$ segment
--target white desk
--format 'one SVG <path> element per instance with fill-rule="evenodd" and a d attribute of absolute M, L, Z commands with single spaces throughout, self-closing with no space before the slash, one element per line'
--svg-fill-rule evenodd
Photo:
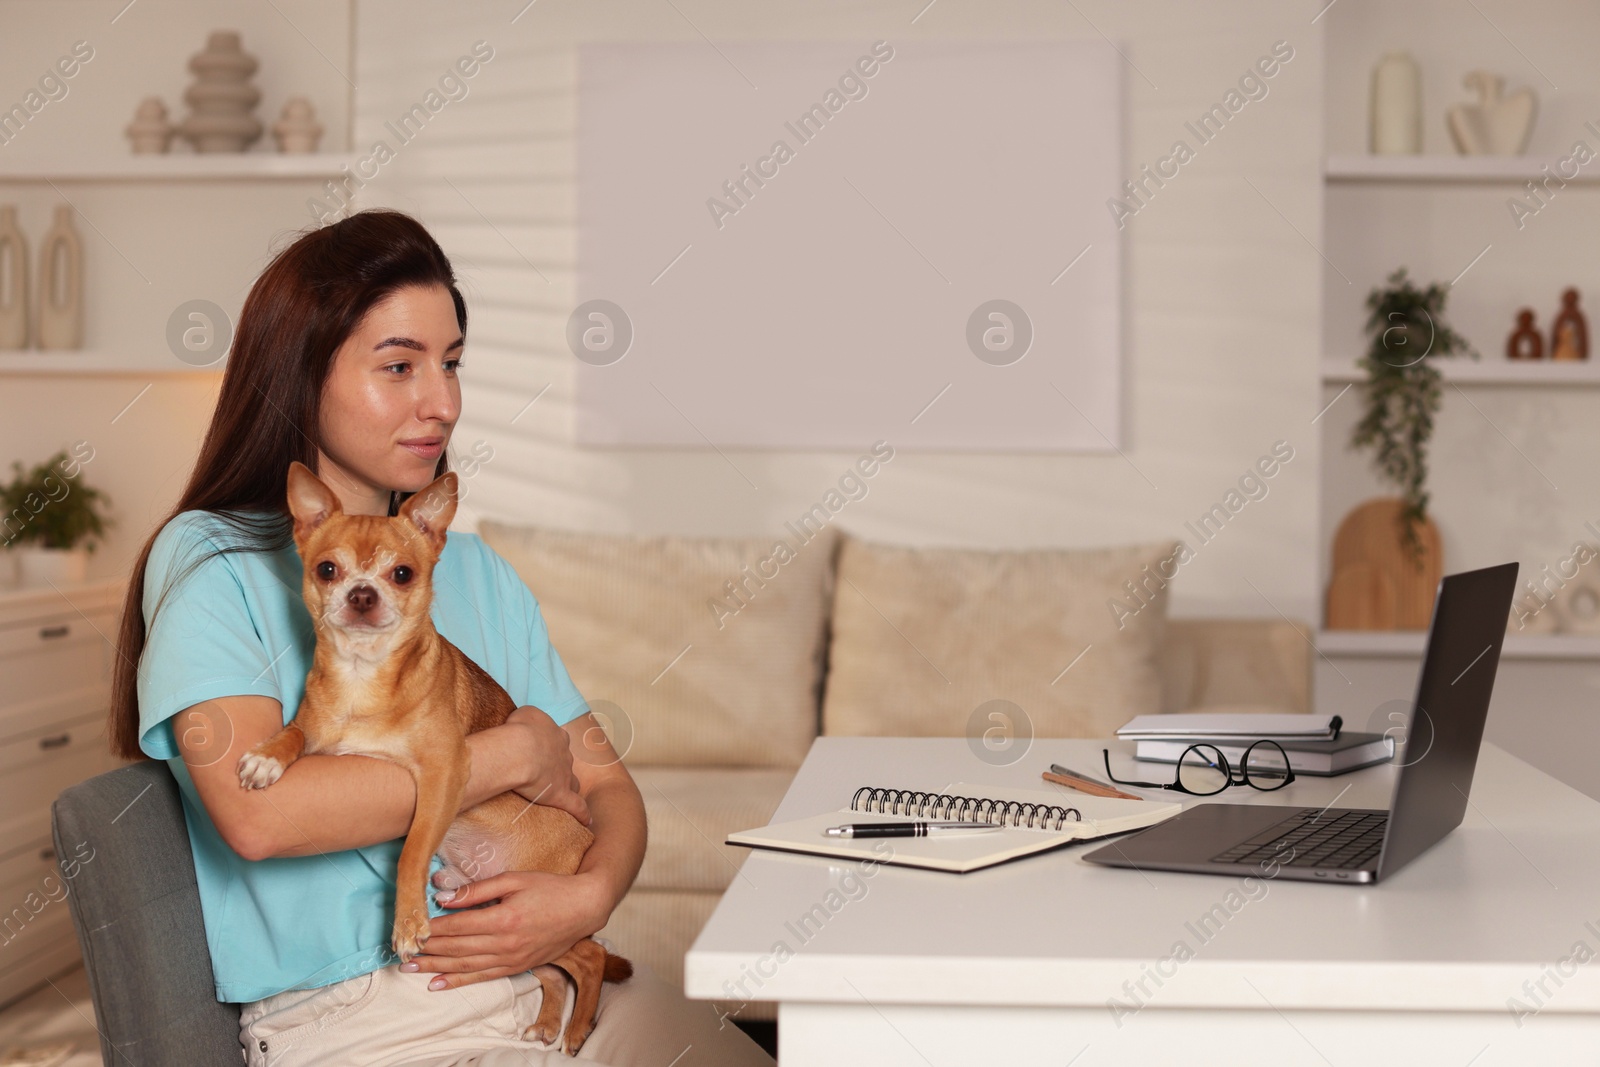
<path fill-rule="evenodd" d="M 1600 1064 L 1600 804 L 1494 747 L 1484 746 L 1463 825 L 1411 864 L 1372 887 L 1104 869 L 1079 858 L 1097 845 L 1077 846 L 963 876 L 753 850 L 685 959 L 686 992 L 732 1013 L 746 999 L 778 1001 L 780 1057 L 784 1067 L 867 1063 L 876 1067 L 1017 1064 L 1087 1067 L 1116 1064 L 1421 1065 Z M 1052 761 L 1098 774 L 1102 741 L 1036 740 L 1026 758 L 1007 768 L 979 762 L 963 739 L 823 738 L 816 742 L 773 821 L 843 808 L 858 785 L 938 789 L 953 781 L 1047 788 L 1038 772 Z M 1387 808 L 1394 768 L 1385 766 L 1330 779 L 1304 778 L 1271 795 L 1242 787 L 1225 791 L 1230 802 L 1313 804 Z M 1133 763 L 1128 745 L 1110 741 L 1118 776 L 1162 780 L 1172 769 Z"/>

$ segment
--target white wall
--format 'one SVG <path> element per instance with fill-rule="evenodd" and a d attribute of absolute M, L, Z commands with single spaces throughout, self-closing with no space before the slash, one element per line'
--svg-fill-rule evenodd
<path fill-rule="evenodd" d="M 501 5 L 439 7 L 412 1 L 356 5 L 353 82 L 359 85 L 353 147 L 363 149 L 481 37 L 497 55 L 366 190 L 362 206 L 385 203 L 417 212 L 442 240 L 465 279 L 474 317 L 459 454 L 484 439 L 496 455 L 469 484 L 468 510 L 601 531 L 771 534 L 833 487 L 854 456 L 843 453 L 729 452 L 746 480 L 713 450 L 577 450 L 571 443 L 572 358 L 561 340 L 574 289 L 574 42 L 595 39 L 878 39 L 1099 39 L 1104 30 L 1127 56 L 1127 173 L 1157 160 L 1182 136 L 1198 154 L 1128 224 L 1125 235 L 1126 456 L 971 455 L 901 451 L 837 521 L 862 536 L 910 543 L 1000 546 L 1087 545 L 1187 536 L 1199 552 L 1174 583 L 1174 613 L 1315 616 L 1314 560 L 1318 266 L 1319 164 L 1320 30 L 1273 4 L 1080 5 L 939 3 L 919 14 L 885 4 L 688 5 L 532 6 L 513 23 Z M 164 93 L 173 107 L 188 77 L 182 65 L 212 27 L 238 27 L 263 62 L 261 115 L 272 115 L 290 87 L 311 92 L 331 131 L 340 131 L 349 41 L 348 7 L 304 1 L 265 7 L 141 0 L 112 23 L 122 0 L 71 5 L 1 0 L 0 70 L 33 72 L 79 38 L 94 40 L 98 56 L 28 132 L 51 153 L 123 148 L 120 130 L 145 92 Z M 179 188 L 82 188 L 85 213 L 153 279 L 145 284 L 88 227 L 90 338 L 111 345 L 142 315 L 127 343 L 149 344 L 152 325 L 181 300 L 200 294 L 235 309 L 277 239 L 311 220 L 301 188 L 238 186 L 221 203 Z M 113 495 L 123 524 L 93 567 L 115 574 L 179 490 L 209 417 L 215 379 L 5 377 L 0 460 L 35 459 L 80 436 L 103 442 L 90 474 Z M 1297 53 L 1214 142 L 1201 148 L 1185 129 L 1281 38 Z M 1279 438 L 1292 443 L 1297 457 L 1207 546 L 1185 532 Z M 5 185 L 0 197 L 20 201 L 31 233 L 48 214 L 49 187 Z M 0 100 L 22 94 L 33 74 L 0 84 Z M 108 421 L 148 383 L 152 386 L 114 426 Z"/>
<path fill-rule="evenodd" d="M 514 10 L 409 3 L 357 5 L 357 150 L 363 149 L 480 37 L 496 50 L 464 101 L 448 104 L 364 191 L 359 206 L 389 205 L 418 213 L 441 240 L 465 279 L 472 311 L 458 452 L 486 440 L 496 455 L 469 483 L 469 511 L 565 527 L 643 533 L 774 534 L 833 486 L 855 456 L 842 452 L 578 449 L 571 445 L 573 360 L 562 337 L 574 300 L 575 42 L 591 40 L 703 40 L 708 64 L 721 64 L 714 42 L 743 39 L 1085 39 L 1113 38 L 1127 58 L 1127 172 L 1159 159 L 1182 137 L 1197 154 L 1126 226 L 1124 308 L 1128 444 L 1122 456 L 969 455 L 901 450 L 836 521 L 863 537 L 909 543 L 987 546 L 1090 545 L 1186 536 L 1198 553 L 1174 582 L 1173 613 L 1315 616 L 1314 558 L 1319 257 L 1309 242 L 1319 241 L 1322 71 L 1320 32 L 1307 13 L 1264 2 L 1112 4 L 972 3 L 846 5 L 628 2 L 604 5 L 533 5 L 511 23 Z M 1210 509 L 1278 439 L 1291 443 L 1296 458 L 1207 546 L 1185 533 L 1184 524 Z M 1295 56 L 1212 142 L 1202 147 L 1183 127 L 1209 108 L 1278 40 L 1289 40 Z M 1079 250 L 1061 249 L 1062 267 Z"/>
<path fill-rule="evenodd" d="M 67 83 L 67 95 L 45 104 L 19 136 L 0 147 L 0 176 L 14 159 L 97 159 L 130 154 L 123 130 L 144 95 L 161 95 L 174 122 L 188 114 L 181 95 L 193 78 L 185 65 L 213 29 L 235 29 L 261 64 L 252 81 L 263 95 L 255 116 L 269 127 L 288 95 L 309 95 L 327 129 L 322 147 L 340 151 L 347 145 L 350 109 L 350 5 L 344 0 L 277 0 L 269 6 L 200 0 L 98 0 L 66 4 L 47 0 L 0 0 L 0 106 L 10 109 L 76 41 L 88 41 L 94 55 Z M 253 281 L 285 235 L 311 221 L 303 206 L 312 182 L 163 183 L 159 182 L 9 182 L 0 177 L 0 203 L 15 203 L 33 255 L 63 196 L 76 206 L 85 259 L 85 348 L 164 355 L 166 322 L 173 309 L 189 299 L 210 299 L 234 316 Z M 110 494 L 116 526 L 91 560 L 91 577 L 124 574 L 156 524 L 173 504 L 191 470 L 221 382 L 218 374 L 81 376 L 43 373 L 53 354 L 37 353 L 41 374 L 0 374 L 0 474 L 9 479 L 13 459 L 30 466 L 80 439 L 90 441 L 95 455 L 80 478 Z M 269 132 L 251 150 L 276 151 Z"/>

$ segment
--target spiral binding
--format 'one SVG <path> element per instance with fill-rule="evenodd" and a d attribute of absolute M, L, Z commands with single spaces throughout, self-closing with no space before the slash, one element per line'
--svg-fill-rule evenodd
<path fill-rule="evenodd" d="M 995 823 L 1017 827 L 1061 830 L 1069 815 L 1075 822 L 1083 819 L 1078 809 L 1030 802 L 1009 801 L 863 786 L 852 797 L 850 809 L 854 811 L 915 816 L 940 820 Z"/>

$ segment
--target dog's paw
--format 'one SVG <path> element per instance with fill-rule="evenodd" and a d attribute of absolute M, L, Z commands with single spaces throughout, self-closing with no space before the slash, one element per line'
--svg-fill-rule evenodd
<path fill-rule="evenodd" d="M 562 1020 L 569 980 L 564 971 L 552 965 L 547 964 L 534 967 L 532 972 L 538 977 L 541 987 L 540 1007 L 536 1019 L 525 1031 L 524 1038 L 534 1040 L 548 1047 L 556 1047 L 561 1043 Z"/>
<path fill-rule="evenodd" d="M 584 1022 L 574 1018 L 569 1026 L 562 1045 L 563 1051 L 570 1056 L 576 1056 L 595 1026 L 595 1020 Z"/>
<path fill-rule="evenodd" d="M 397 919 L 393 927 L 392 940 L 392 947 L 403 963 L 408 962 L 422 951 L 422 947 L 430 935 L 429 924 L 425 909 L 417 909 L 405 917 Z"/>
<path fill-rule="evenodd" d="M 540 1020 L 527 1027 L 522 1038 L 527 1041 L 534 1041 L 547 1046 L 554 1047 L 560 1042 L 560 1021 L 558 1017 L 552 1025 Z"/>
<path fill-rule="evenodd" d="M 283 775 L 285 768 L 281 761 L 276 758 L 252 749 L 241 757 L 238 766 L 238 770 L 241 786 L 247 789 L 259 789 L 268 787 L 278 781 Z"/>

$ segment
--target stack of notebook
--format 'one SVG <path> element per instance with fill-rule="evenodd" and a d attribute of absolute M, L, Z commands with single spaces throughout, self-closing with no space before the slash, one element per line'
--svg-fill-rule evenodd
<path fill-rule="evenodd" d="M 1343 731 L 1340 717 L 1297 714 L 1189 714 L 1140 715 L 1118 730 L 1119 739 L 1136 741 L 1135 759 L 1175 764 L 1190 744 L 1211 743 L 1236 767 L 1253 741 L 1264 739 L 1276 741 L 1284 750 L 1295 773 L 1328 777 L 1385 762 L 1394 756 L 1394 739 L 1387 735 Z"/>

